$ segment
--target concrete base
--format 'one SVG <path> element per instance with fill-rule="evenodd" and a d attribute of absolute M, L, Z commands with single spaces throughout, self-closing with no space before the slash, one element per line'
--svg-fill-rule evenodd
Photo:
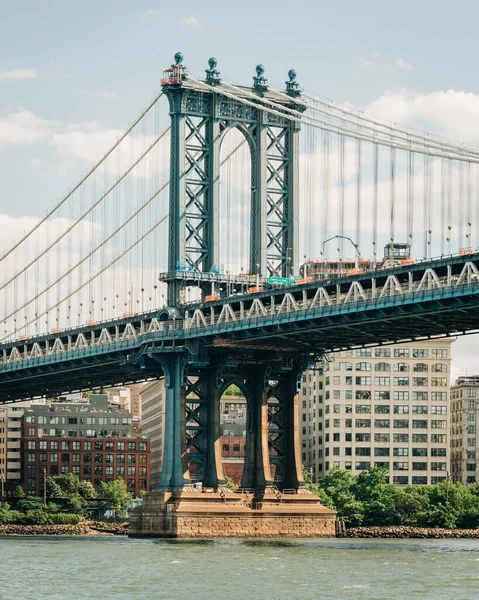
<path fill-rule="evenodd" d="M 143 504 L 130 512 L 129 536 L 188 538 L 295 538 L 334 537 L 336 513 L 321 505 L 317 496 L 307 491 L 289 494 L 279 494 L 271 490 L 259 495 L 238 492 L 206 490 L 202 492 L 152 492 L 146 498 Z"/>

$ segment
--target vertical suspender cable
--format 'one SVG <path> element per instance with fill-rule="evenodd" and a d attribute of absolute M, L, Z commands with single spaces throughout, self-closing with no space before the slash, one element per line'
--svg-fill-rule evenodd
<path fill-rule="evenodd" d="M 373 256 L 375 263 L 377 260 L 377 245 L 378 223 L 378 183 L 379 175 L 378 152 L 378 144 L 375 143 L 373 146 L 373 177 L 374 181 L 373 198 Z"/>

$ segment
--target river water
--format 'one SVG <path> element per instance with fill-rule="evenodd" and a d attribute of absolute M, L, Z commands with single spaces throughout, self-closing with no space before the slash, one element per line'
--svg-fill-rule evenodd
<path fill-rule="evenodd" d="M 106 599 L 231 600 L 314 600 L 318 599 L 393 600 L 426 599 L 471 600 L 479 597 L 479 540 L 318 540 L 291 542 L 252 542 L 230 541 L 195 542 L 133 539 L 114 537 L 73 538 L 0 537 L 0 600 L 95 600 Z"/>

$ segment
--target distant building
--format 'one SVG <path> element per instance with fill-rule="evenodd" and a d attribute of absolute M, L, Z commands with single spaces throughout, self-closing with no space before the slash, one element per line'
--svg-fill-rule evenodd
<path fill-rule="evenodd" d="M 139 391 L 139 395 L 141 407 L 141 425 L 142 435 L 150 440 L 151 446 L 151 488 L 153 489 L 160 483 L 163 455 L 165 398 L 164 379 L 155 381 L 146 383 L 140 386 Z"/>
<path fill-rule="evenodd" d="M 31 406 L 25 409 L 23 416 L 23 467 L 22 480 L 26 493 L 33 495 L 42 494 L 45 475 L 52 476 L 68 473 L 78 475 L 81 480 L 91 481 L 97 487 L 101 481 L 110 481 L 120 477 L 125 480 L 127 487 L 133 496 L 137 497 L 140 491 L 149 489 L 150 471 L 150 441 L 132 436 L 133 426 L 131 413 L 109 404 L 106 394 L 91 394 L 89 401 L 71 401 L 52 402 L 43 406 Z"/>
<path fill-rule="evenodd" d="M 118 386 L 106 389 L 105 392 L 108 396 L 108 399 L 111 404 L 119 406 L 123 410 L 131 412 L 132 416 L 133 433 L 137 435 L 141 434 L 141 411 L 140 392 L 141 384 L 133 384 L 128 386 Z"/>
<path fill-rule="evenodd" d="M 22 466 L 22 418 L 25 410 L 29 408 L 32 404 L 44 404 L 45 400 L 37 400 L 33 401 L 26 401 L 0 406 L 0 496 L 11 496 L 14 490 L 17 486 L 22 484 L 23 479 Z"/>
<path fill-rule="evenodd" d="M 304 466 L 311 471 L 314 481 L 336 467 L 346 469 L 356 475 L 375 466 L 381 466 L 389 471 L 391 483 L 398 485 L 417 484 L 434 484 L 446 479 L 449 468 L 449 394 L 452 338 L 444 338 L 410 343 L 343 351 L 330 354 L 327 361 L 318 370 L 306 372 L 303 376 L 301 395 L 302 409 L 302 457 Z"/>
<path fill-rule="evenodd" d="M 246 399 L 242 396 L 224 396 L 220 399 L 220 417 L 222 461 L 224 475 L 230 478 L 235 484 L 239 485 L 242 477 L 244 466 L 246 435 Z"/>
<path fill-rule="evenodd" d="M 453 481 L 468 484 L 479 482 L 478 464 L 479 438 L 478 426 L 479 416 L 479 375 L 472 376 L 461 376 L 451 388 L 451 476 Z"/>

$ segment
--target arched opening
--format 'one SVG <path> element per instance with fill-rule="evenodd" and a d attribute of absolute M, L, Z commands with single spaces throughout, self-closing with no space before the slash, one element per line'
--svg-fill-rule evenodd
<path fill-rule="evenodd" d="M 243 133 L 237 128 L 231 128 L 225 133 L 221 143 L 220 156 L 219 230 L 219 267 L 227 274 L 239 274 L 254 271 L 254 266 L 250 266 L 251 197 L 251 154 L 250 147 Z"/>
<path fill-rule="evenodd" d="M 240 486 L 244 468 L 246 437 L 247 402 L 244 393 L 237 384 L 230 384 L 223 392 L 220 401 L 220 442 L 223 472 L 228 486 L 235 487 Z"/>

